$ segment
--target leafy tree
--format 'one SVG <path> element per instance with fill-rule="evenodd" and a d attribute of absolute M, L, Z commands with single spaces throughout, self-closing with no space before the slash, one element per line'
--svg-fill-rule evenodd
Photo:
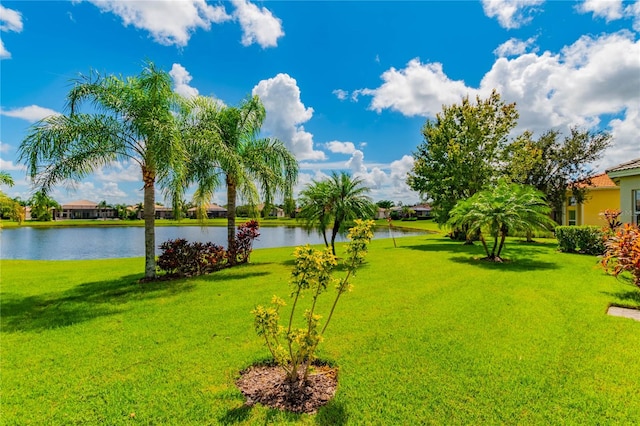
<path fill-rule="evenodd" d="M 449 220 L 449 213 L 459 200 L 467 199 L 486 186 L 496 181 L 499 176 L 499 162 L 509 134 L 517 123 L 518 113 L 514 104 L 505 104 L 495 90 L 487 99 L 476 98 L 475 104 L 467 97 L 463 98 L 461 103 L 443 107 L 443 111 L 437 114 L 435 119 L 428 119 L 422 130 L 424 140 L 413 154 L 415 162 L 407 181 L 410 187 L 419 192 L 423 197 L 430 198 L 434 219 L 441 225 Z"/>
<path fill-rule="evenodd" d="M 554 222 L 548 215 L 550 209 L 543 197 L 542 193 L 530 186 L 514 184 L 502 180 L 495 186 L 478 192 L 468 199 L 459 201 L 450 213 L 451 217 L 447 223 L 450 227 L 467 229 L 468 235 L 478 235 L 487 255 L 486 259 L 497 262 L 502 262 L 501 254 L 507 235 L 511 232 L 553 228 Z M 486 242 L 485 234 L 493 238 L 493 245 L 490 252 Z"/>
<path fill-rule="evenodd" d="M 230 259 L 235 259 L 236 204 L 238 193 L 251 205 L 258 204 L 260 191 L 266 205 L 272 204 L 276 192 L 282 192 L 286 197 L 291 196 L 298 172 L 298 164 L 293 154 L 289 152 L 282 141 L 274 138 L 258 138 L 259 133 L 266 114 L 263 104 L 256 95 L 244 100 L 238 107 L 221 106 L 211 98 L 198 97 L 193 100 L 185 115 L 184 124 L 191 155 L 185 174 L 180 178 L 184 186 L 193 182 L 197 184 L 194 200 L 201 210 L 211 199 L 223 176 L 227 191 L 227 212 L 228 248 Z"/>
<path fill-rule="evenodd" d="M 10 220 L 17 221 L 20 225 L 24 221 L 26 216 L 25 207 L 19 198 L 11 198 L 1 191 L 0 192 L 0 216 L 3 218 L 9 218 Z"/>
<path fill-rule="evenodd" d="M 584 202 L 592 171 L 590 165 L 601 158 L 605 150 L 611 143 L 611 136 L 604 132 L 592 132 L 575 128 L 570 129 L 570 134 L 562 140 L 560 131 L 551 130 L 541 135 L 538 139 L 534 139 L 531 132 L 526 132 L 515 140 L 504 150 L 504 173 L 508 178 L 517 183 L 530 185 L 543 192 L 552 209 L 553 216 L 558 223 L 561 223 L 563 207 L 569 190 L 578 203 Z"/>
<path fill-rule="evenodd" d="M 172 170 L 179 169 L 185 162 L 186 154 L 176 123 L 175 112 L 181 99 L 172 91 L 171 77 L 148 62 L 139 76 L 123 78 L 113 75 L 105 76 L 95 73 L 76 79 L 67 97 L 69 113 L 65 115 L 51 116 L 33 125 L 19 148 L 20 158 L 27 166 L 29 174 L 39 188 L 46 192 L 55 184 L 69 180 L 80 180 L 95 170 L 114 161 L 131 160 L 138 164 L 141 170 L 144 187 L 145 255 L 145 279 L 153 279 L 156 275 L 155 242 L 155 191 L 156 181 L 163 187 Z M 84 101 L 90 102 L 90 113 L 79 112 Z"/>
<path fill-rule="evenodd" d="M 52 221 L 52 209 L 60 209 L 60 205 L 54 199 L 50 197 L 43 191 L 37 191 L 28 201 L 28 203 L 31 207 L 31 217 L 37 221 Z"/>
<path fill-rule="evenodd" d="M 338 234 L 344 233 L 350 222 L 356 219 L 367 219 L 374 216 L 376 208 L 370 199 L 366 194 L 371 190 L 363 185 L 361 179 L 352 177 L 346 172 L 333 172 L 329 179 L 322 181 L 314 181 L 304 190 L 300 193 L 300 201 L 301 207 L 299 218 L 304 221 L 308 228 L 315 229 L 323 236 L 326 246 L 330 246 L 326 236 L 326 229 L 331 225 L 330 245 L 335 256 L 335 241 Z"/>

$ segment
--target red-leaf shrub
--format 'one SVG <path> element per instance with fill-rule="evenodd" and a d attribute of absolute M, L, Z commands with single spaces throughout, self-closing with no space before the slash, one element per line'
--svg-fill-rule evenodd
<path fill-rule="evenodd" d="M 244 263 L 248 262 L 250 254 L 252 250 L 253 241 L 260 236 L 258 222 L 254 220 L 251 220 L 239 226 L 236 235 L 236 263 Z"/>
<path fill-rule="evenodd" d="M 176 239 L 164 242 L 159 246 L 163 252 L 159 257 L 157 264 L 159 269 L 173 275 L 182 276 L 194 276 L 212 272 L 224 268 L 227 263 L 226 251 L 220 246 L 210 242 L 204 243 L 197 242 L 191 243 L 184 239 Z"/>
<path fill-rule="evenodd" d="M 640 287 L 640 229 L 637 225 L 626 224 L 620 229 L 610 236 L 605 243 L 606 251 L 601 263 L 605 269 L 617 277 L 622 271 L 627 271 L 631 273 L 634 280 L 634 284 Z"/>

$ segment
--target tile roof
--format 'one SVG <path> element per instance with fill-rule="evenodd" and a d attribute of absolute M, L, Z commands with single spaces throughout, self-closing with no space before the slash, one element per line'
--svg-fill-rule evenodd
<path fill-rule="evenodd" d="M 636 168 L 640 168 L 640 158 L 639 158 L 623 163 L 616 166 L 606 171 L 607 173 L 612 172 L 617 172 Z"/>
<path fill-rule="evenodd" d="M 618 186 L 615 183 L 606 173 L 602 173 L 591 178 L 591 184 L 587 187 L 594 188 L 605 188 L 612 187 L 614 188 Z"/>
<path fill-rule="evenodd" d="M 77 208 L 75 209 L 82 208 L 96 208 L 98 205 L 98 203 L 86 200 L 76 200 L 78 201 L 73 201 L 62 205 L 62 208 Z"/>

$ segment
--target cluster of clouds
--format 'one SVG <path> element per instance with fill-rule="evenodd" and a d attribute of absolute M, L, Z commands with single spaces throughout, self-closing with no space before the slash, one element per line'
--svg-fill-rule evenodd
<path fill-rule="evenodd" d="M 180 1 L 166 0 L 157 0 L 152 2 L 135 0 L 85 0 L 94 5 L 103 11 L 113 13 L 121 18 L 125 26 L 131 25 L 139 29 L 148 31 L 156 42 L 165 45 L 186 46 L 194 32 L 199 29 L 207 31 L 211 29 L 212 24 L 221 24 L 227 22 L 237 22 L 242 30 L 241 42 L 245 47 L 255 43 L 264 48 L 277 46 L 278 39 L 284 35 L 281 20 L 274 16 L 271 11 L 264 7 L 260 7 L 246 0 L 230 0 L 232 11 L 228 11 L 225 4 L 212 5 L 203 0 L 184 0 Z"/>
<path fill-rule="evenodd" d="M 212 24 L 222 24 L 228 22 L 237 22 L 242 30 L 241 42 L 245 47 L 256 43 L 263 48 L 276 47 L 279 39 L 284 36 L 281 20 L 265 7 L 260 7 L 247 0 L 230 0 L 230 11 L 224 3 L 216 5 L 209 4 L 204 0 L 160 0 L 150 1 L 128 0 L 78 0 L 76 4 L 84 1 L 92 4 L 104 12 L 111 13 L 121 18 L 124 25 L 147 31 L 157 43 L 185 47 L 196 30 L 210 31 Z M 18 11 L 0 6 L 0 31 L 21 33 L 23 27 L 22 16 Z M 0 59 L 8 59 L 12 56 L 0 39 Z"/>

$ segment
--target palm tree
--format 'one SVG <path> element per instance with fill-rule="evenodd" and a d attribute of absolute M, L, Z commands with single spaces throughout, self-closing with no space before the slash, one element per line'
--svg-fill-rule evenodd
<path fill-rule="evenodd" d="M 313 181 L 306 189 L 301 192 L 301 209 L 299 218 L 305 222 L 307 227 L 314 228 L 323 235 L 325 246 L 329 246 L 326 236 L 326 230 L 333 221 L 330 243 L 334 255 L 336 254 L 335 247 L 335 241 L 338 234 L 345 232 L 348 225 L 352 220 L 374 217 L 376 206 L 367 195 L 369 188 L 363 186 L 361 179 L 352 177 L 346 172 L 333 172 L 329 179 L 322 181 Z"/>
<path fill-rule="evenodd" d="M 309 230 L 316 230 L 323 238 L 326 247 L 329 247 L 329 242 L 326 231 L 330 225 L 333 218 L 332 212 L 331 185 L 327 179 L 322 181 L 315 181 L 308 185 L 304 190 L 300 192 L 300 211 L 296 218 L 303 221 L 305 226 Z"/>
<path fill-rule="evenodd" d="M 487 255 L 486 259 L 497 262 L 502 262 L 501 253 L 507 236 L 510 232 L 519 231 L 527 232 L 542 229 L 549 229 L 556 224 L 549 215 L 551 209 L 545 201 L 542 193 L 531 186 L 526 185 L 510 184 L 501 180 L 495 187 L 483 190 L 475 194 L 469 199 L 458 202 L 450 213 L 450 218 L 447 223 L 449 227 L 467 229 L 467 235 L 478 235 Z M 490 252 L 484 237 L 485 233 L 493 237 L 493 245 Z"/>
<path fill-rule="evenodd" d="M 14 181 L 12 177 L 9 173 L 2 171 L 0 171 L 0 184 L 4 184 L 9 186 L 10 187 L 14 186 Z"/>
<path fill-rule="evenodd" d="M 238 193 L 252 206 L 258 205 L 260 192 L 266 204 L 272 204 L 277 191 L 283 193 L 285 198 L 291 196 L 293 186 L 297 180 L 298 164 L 292 153 L 288 151 L 283 142 L 274 138 L 258 138 L 259 133 L 266 114 L 263 104 L 257 96 L 246 98 L 238 107 L 222 106 L 211 98 L 199 97 L 193 99 L 183 119 L 183 132 L 188 143 L 191 156 L 184 175 L 177 177 L 184 188 L 191 183 L 196 183 L 197 187 L 193 200 L 201 212 L 210 201 L 214 192 L 220 185 L 223 178 L 227 191 L 227 237 L 230 262 L 235 263 L 236 206 Z M 181 194 L 176 183 L 172 199 L 180 198 Z M 200 217 L 207 217 L 200 212 Z"/>
<path fill-rule="evenodd" d="M 174 113 L 180 99 L 172 90 L 170 75 L 158 69 L 151 63 L 147 63 L 140 75 L 136 77 L 101 76 L 98 72 L 78 78 L 67 96 L 69 114 L 51 116 L 33 125 L 19 148 L 19 159 L 25 163 L 34 183 L 44 191 L 48 191 L 55 184 L 69 180 L 80 180 L 95 170 L 114 161 L 131 160 L 140 166 L 144 187 L 145 253 L 145 279 L 152 279 L 156 276 L 155 247 L 155 186 L 158 181 L 162 186 L 172 170 L 178 169 L 184 164 L 186 152 L 179 134 Z M 82 114 L 79 109 L 84 101 L 90 102 L 91 112 Z"/>

